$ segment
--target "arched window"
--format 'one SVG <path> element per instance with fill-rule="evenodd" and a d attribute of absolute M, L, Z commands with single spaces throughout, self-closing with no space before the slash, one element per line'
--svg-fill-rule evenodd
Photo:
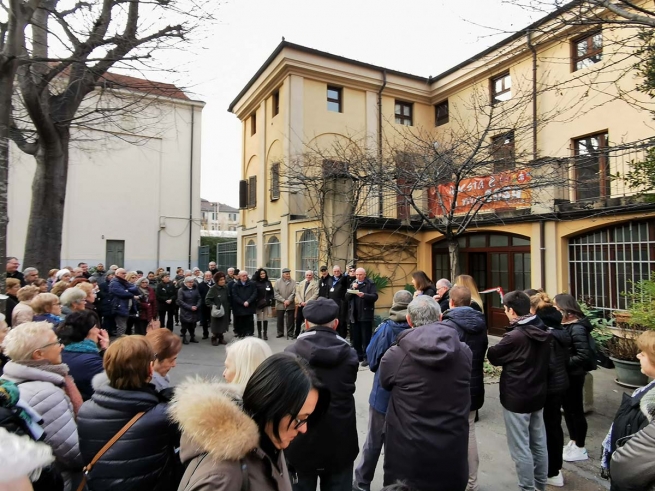
<path fill-rule="evenodd" d="M 270 279 L 277 279 L 281 277 L 281 252 L 279 239 L 275 235 L 268 238 L 265 244 L 265 268 L 267 271 Z"/>
<path fill-rule="evenodd" d="M 255 241 L 251 239 L 248 242 L 245 248 L 245 254 L 246 270 L 251 277 L 254 274 L 258 268 L 257 267 L 257 249 Z"/>
<path fill-rule="evenodd" d="M 309 270 L 316 271 L 318 267 L 318 241 L 316 233 L 311 230 L 306 230 L 298 233 L 299 235 L 297 242 L 297 256 L 296 280 L 300 281 L 304 279 L 305 271 Z"/>

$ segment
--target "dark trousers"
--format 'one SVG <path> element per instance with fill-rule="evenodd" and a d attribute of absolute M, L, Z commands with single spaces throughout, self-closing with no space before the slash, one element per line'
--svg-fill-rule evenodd
<path fill-rule="evenodd" d="M 348 334 L 348 302 L 342 299 L 340 306 L 340 310 L 338 320 L 339 318 L 339 324 L 337 328 L 337 332 L 342 338 L 346 339 Z"/>
<path fill-rule="evenodd" d="M 285 318 L 286 320 L 286 330 L 287 336 L 291 336 L 293 334 L 294 326 L 294 311 L 291 309 L 287 310 L 276 310 L 277 320 L 277 335 L 284 335 L 285 331 L 284 327 L 285 325 Z"/>
<path fill-rule="evenodd" d="M 127 328 L 126 333 L 127 335 L 131 335 L 134 334 L 134 330 L 135 318 L 131 316 L 127 318 L 127 325 L 126 323 Z"/>
<path fill-rule="evenodd" d="M 147 327 L 147 326 L 149 322 L 148 320 L 140 319 L 135 319 L 134 322 L 134 334 L 139 335 L 146 335 Z"/>
<path fill-rule="evenodd" d="M 174 329 L 174 307 L 166 307 L 168 308 L 158 310 L 158 317 L 161 323 L 161 326 L 167 328 L 171 331 L 175 330 Z"/>
<path fill-rule="evenodd" d="M 174 308 L 174 316 L 176 326 L 178 323 L 179 325 L 179 307 L 176 305 Z"/>
<path fill-rule="evenodd" d="M 194 322 L 191 323 L 183 322 L 181 324 L 181 335 L 185 335 L 188 330 L 189 333 L 191 338 L 195 338 L 195 331 L 196 323 Z"/>
<path fill-rule="evenodd" d="M 584 387 L 585 373 L 578 375 L 573 375 L 569 374 L 569 387 L 565 393 L 562 402 L 562 406 L 566 424 L 571 440 L 575 441 L 577 447 L 584 447 L 587 433 L 587 422 L 584 414 L 583 401 L 583 391 Z"/>
<path fill-rule="evenodd" d="M 111 335 L 115 335 L 116 331 L 116 325 L 114 315 L 106 315 L 102 317 L 102 327 Z"/>
<path fill-rule="evenodd" d="M 563 462 L 562 449 L 564 445 L 564 437 L 561 422 L 561 416 L 562 394 L 559 393 L 555 394 L 550 394 L 547 396 L 543 412 L 544 423 L 546 434 L 548 457 L 548 477 L 556 477 L 562 468 Z"/>
<path fill-rule="evenodd" d="M 372 321 L 365 322 L 357 321 L 351 325 L 351 343 L 357 354 L 360 361 L 364 360 L 366 357 L 366 350 L 371 339 L 372 333 Z"/>
<path fill-rule="evenodd" d="M 237 337 L 253 336 L 254 332 L 254 314 L 249 314 L 245 315 L 235 315 L 234 320 L 234 332 Z"/>
<path fill-rule="evenodd" d="M 292 485 L 293 491 L 316 491 L 318 483 L 320 479 L 320 491 L 350 491 L 352 487 L 353 464 L 343 469 L 328 471 L 321 470 L 311 474 L 297 473 L 298 482 Z"/>
<path fill-rule="evenodd" d="M 211 318 L 211 308 L 206 306 L 203 300 L 203 304 L 200 309 L 201 319 L 201 324 L 203 331 L 203 336 L 208 336 L 209 332 L 209 325 Z"/>
<path fill-rule="evenodd" d="M 295 328 L 294 337 L 298 337 L 300 333 L 303 328 L 304 320 L 305 320 L 303 312 L 303 307 L 299 306 L 297 310 L 295 322 Z"/>
<path fill-rule="evenodd" d="M 369 414 L 368 433 L 361 452 L 360 461 L 355 471 L 355 481 L 360 488 L 368 490 L 373 479 L 384 442 L 385 415 L 377 411 L 371 406 L 369 406 Z"/>

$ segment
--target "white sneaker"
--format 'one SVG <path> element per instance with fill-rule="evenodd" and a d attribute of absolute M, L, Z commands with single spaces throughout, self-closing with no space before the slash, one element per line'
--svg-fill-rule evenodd
<path fill-rule="evenodd" d="M 572 440 L 570 440 L 567 444 L 563 446 L 563 451 L 565 451 L 575 445 L 575 442 Z"/>
<path fill-rule="evenodd" d="M 563 476 L 561 471 L 559 471 L 557 476 L 547 478 L 547 485 L 558 487 L 563 487 L 564 485 L 564 481 Z"/>
<path fill-rule="evenodd" d="M 581 448 L 575 445 L 563 453 L 563 460 L 569 462 L 581 461 L 588 460 L 588 454 L 585 448 Z"/>

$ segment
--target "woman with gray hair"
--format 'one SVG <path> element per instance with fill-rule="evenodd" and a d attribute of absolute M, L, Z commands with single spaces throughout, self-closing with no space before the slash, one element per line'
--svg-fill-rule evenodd
<path fill-rule="evenodd" d="M 200 308 L 202 303 L 202 299 L 197 286 L 197 282 L 194 276 L 187 276 L 184 280 L 183 286 L 178 290 L 177 303 L 180 309 L 181 333 L 183 344 L 198 343 L 195 337 L 195 329 L 198 318 Z M 187 341 L 186 334 L 187 330 L 191 338 Z"/>
<path fill-rule="evenodd" d="M 62 307 L 62 313 L 64 318 L 73 312 L 86 310 L 85 309 L 87 293 L 78 287 L 74 287 L 66 290 L 61 294 L 60 300 Z"/>
<path fill-rule="evenodd" d="M 80 452 L 76 420 L 76 414 L 82 404 L 82 397 L 69 373 L 68 366 L 62 363 L 62 344 L 48 322 L 30 322 L 21 325 L 9 332 L 2 343 L 3 351 L 11 360 L 5 366 L 2 378 L 17 383 L 20 393 L 20 399 L 42 416 L 46 443 L 51 446 L 54 452 L 57 466 L 60 469 L 69 489 L 75 471 L 81 471 L 83 464 Z"/>

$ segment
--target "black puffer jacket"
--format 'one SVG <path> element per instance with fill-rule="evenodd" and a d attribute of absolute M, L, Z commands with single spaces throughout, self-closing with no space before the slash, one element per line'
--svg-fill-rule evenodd
<path fill-rule="evenodd" d="M 470 386 L 471 400 L 471 411 L 478 410 L 483 406 L 485 393 L 483 368 L 484 360 L 488 345 L 487 328 L 485 319 L 483 314 L 469 307 L 456 307 L 447 311 L 444 315 L 442 321 L 445 324 L 453 327 L 458 332 L 458 336 L 460 340 L 468 345 L 472 353 L 472 365 Z"/>
<path fill-rule="evenodd" d="M 96 390 L 91 399 L 83 404 L 79 412 L 77 420 L 81 452 L 85 463 L 89 463 L 101 448 L 139 412 L 146 412 L 99 460 L 88 475 L 88 482 L 90 491 L 102 491 L 106 490 L 135 491 L 147 490 L 160 491 L 176 490 L 179 483 L 179 460 L 173 449 L 179 445 L 179 435 L 176 425 L 169 420 L 166 413 L 167 405 L 152 386 L 148 385 L 142 390 L 120 390 L 112 388 L 101 374 L 94 379 Z"/>
<path fill-rule="evenodd" d="M 228 287 L 231 294 L 233 312 L 235 316 L 243 316 L 255 314 L 257 305 L 257 289 L 253 281 L 247 280 L 245 284 L 243 284 L 239 281 L 234 282 L 231 288 Z M 245 302 L 248 302 L 248 307 L 243 306 Z"/>
<path fill-rule="evenodd" d="M 570 349 L 570 354 L 567 365 L 568 373 L 573 376 L 582 375 L 589 371 L 595 369 L 595 355 L 592 350 L 590 343 L 590 333 L 593 327 L 587 318 L 583 318 L 575 322 L 562 325 L 570 335 L 572 342 Z"/>
<path fill-rule="evenodd" d="M 272 302 L 274 297 L 274 292 L 272 283 L 268 279 L 263 281 L 254 281 L 257 291 L 257 308 L 264 308 L 268 306 L 272 306 Z"/>
<path fill-rule="evenodd" d="M 536 311 L 536 314 L 548 328 L 548 331 L 551 335 L 551 348 L 548 373 L 548 381 L 547 394 L 561 394 L 568 388 L 569 384 L 567 369 L 567 365 L 571 343 L 571 338 L 569 333 L 562 327 L 561 323 L 562 315 L 554 306 L 547 306 Z"/>
<path fill-rule="evenodd" d="M 319 469 L 340 470 L 352 465 L 359 451 L 354 396 L 356 379 L 359 365 L 356 351 L 331 328 L 317 326 L 301 334 L 293 345 L 287 347 L 285 351 L 296 354 L 308 362 L 321 382 L 330 392 L 330 406 L 314 428 L 309 428 L 307 432 L 296 437 L 285 451 L 287 460 L 296 471 L 315 472 Z"/>

